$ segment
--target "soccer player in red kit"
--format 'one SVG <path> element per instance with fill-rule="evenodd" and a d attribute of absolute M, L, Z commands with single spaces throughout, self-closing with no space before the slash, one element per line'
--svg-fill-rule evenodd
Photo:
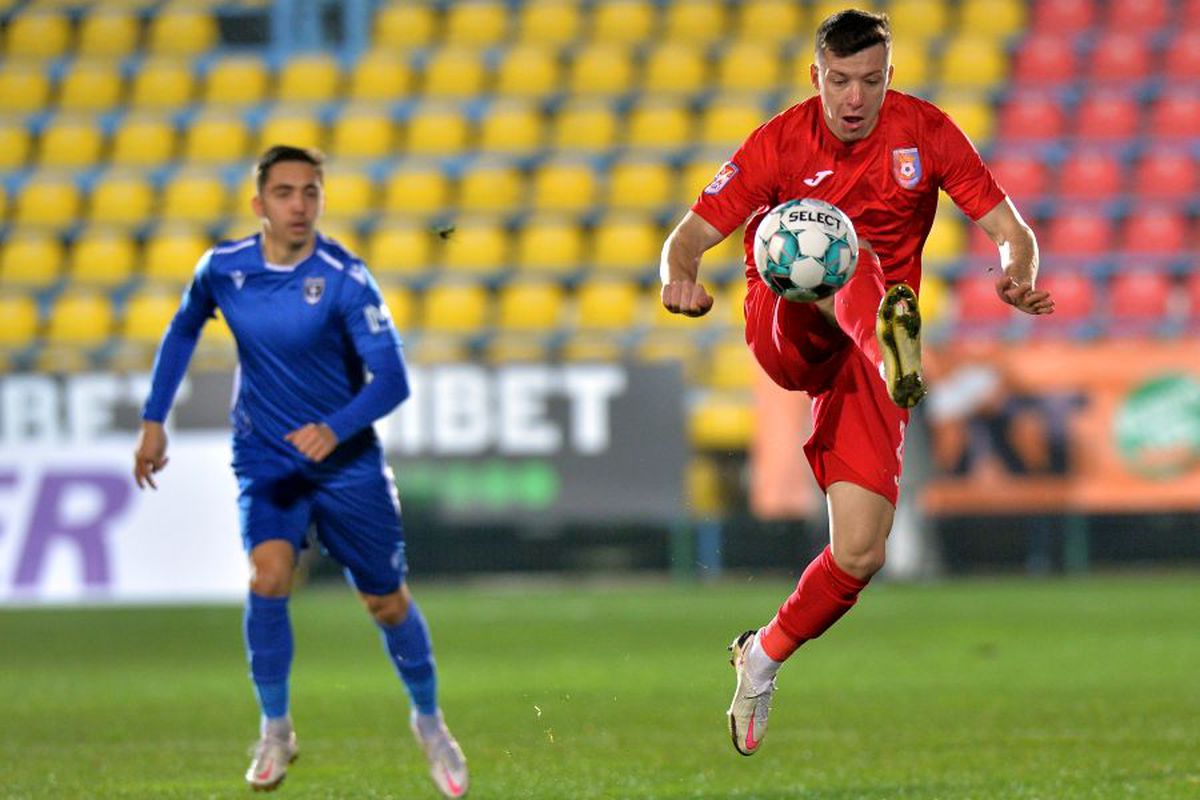
<path fill-rule="evenodd" d="M 754 131 L 706 188 L 664 244 L 661 268 L 663 305 L 672 312 L 697 317 L 710 311 L 713 300 L 698 278 L 701 255 L 746 222 L 746 342 L 765 372 L 783 388 L 808 392 L 813 399 L 813 432 L 804 450 L 829 506 L 830 544 L 804 571 L 796 588 L 765 627 L 743 633 L 731 646 L 737 682 L 728 717 L 734 747 L 751 756 L 764 739 L 777 669 L 803 643 L 820 635 L 852 607 L 863 587 L 883 565 L 897 497 L 908 409 L 923 397 L 917 301 L 922 248 L 932 226 L 940 188 L 998 244 L 1001 266 L 995 284 L 999 299 L 1030 314 L 1050 314 L 1054 304 L 1046 292 L 1036 291 L 1037 241 L 964 134 L 934 105 L 887 88 L 892 78 L 890 29 L 886 16 L 849 9 L 826 18 L 817 31 L 810 79 L 819 95 L 787 109 Z M 862 247 L 852 280 L 831 297 L 812 303 L 787 302 L 774 294 L 758 276 L 753 260 L 752 235 L 765 212 L 781 202 L 802 197 L 820 198 L 841 208 L 853 221 Z"/>

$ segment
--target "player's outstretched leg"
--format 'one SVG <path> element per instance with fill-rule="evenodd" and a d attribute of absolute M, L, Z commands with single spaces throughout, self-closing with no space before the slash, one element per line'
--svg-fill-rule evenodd
<path fill-rule="evenodd" d="M 441 793 L 450 799 L 466 796 L 469 780 L 466 760 L 457 742 L 448 729 L 440 710 L 433 714 L 423 714 L 413 709 L 410 718 L 410 726 L 413 734 L 428 760 L 431 777 Z"/>
<path fill-rule="evenodd" d="M 885 378 L 891 398 L 901 408 L 910 408 L 914 406 L 924 397 L 926 390 L 922 371 L 920 338 L 921 320 L 915 292 L 906 284 L 900 283 L 887 290 L 879 306 L 876 323 L 876 330 L 885 369 Z"/>
<path fill-rule="evenodd" d="M 766 734 L 770 705 L 775 689 L 775 680 L 773 672 L 769 676 L 758 673 L 754 668 L 754 660 L 765 658 L 758 643 L 758 630 L 748 630 L 737 637 L 728 648 L 731 653 L 730 663 L 735 668 L 736 686 L 732 701 L 727 713 L 730 732 L 735 749 L 743 755 L 750 756 L 757 751 Z"/>
<path fill-rule="evenodd" d="M 261 736 L 253 751 L 253 758 L 244 778 L 254 791 L 270 791 L 278 787 L 286 777 L 288 767 L 298 756 L 298 747 L 295 734 L 291 726 L 290 718 L 283 718 L 279 720 L 271 720 L 264 724 Z"/>
<path fill-rule="evenodd" d="M 252 591 L 248 596 L 244 619 L 244 632 L 252 678 L 262 713 L 260 736 L 244 779 L 253 789 L 262 791 L 276 788 L 286 777 L 288 766 L 297 756 L 298 750 L 288 707 L 288 679 L 293 653 L 293 640 L 288 611 L 288 597 L 264 596 Z"/>

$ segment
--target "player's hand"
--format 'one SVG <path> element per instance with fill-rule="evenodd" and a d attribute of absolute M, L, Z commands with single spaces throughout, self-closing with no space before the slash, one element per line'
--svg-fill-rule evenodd
<path fill-rule="evenodd" d="M 663 285 L 661 293 L 661 300 L 664 307 L 671 313 L 680 314 L 691 317 L 699 317 L 709 313 L 715 301 L 702 284 L 691 281 L 684 281 L 671 281 Z"/>
<path fill-rule="evenodd" d="M 147 485 L 156 491 L 157 487 L 152 475 L 162 470 L 169 463 L 166 456 L 167 438 L 163 425 L 157 422 L 143 421 L 135 450 L 133 476 L 140 490 Z"/>
<path fill-rule="evenodd" d="M 319 463 L 331 454 L 338 444 L 338 439 L 330 427 L 323 423 L 309 423 L 287 434 L 284 438 L 290 443 L 303 455 L 311 461 Z"/>
<path fill-rule="evenodd" d="M 1047 292 L 1034 289 L 1029 280 L 1022 280 L 1003 272 L 995 283 L 995 288 L 1000 299 L 1025 313 L 1033 315 L 1042 315 L 1054 313 L 1054 301 Z"/>

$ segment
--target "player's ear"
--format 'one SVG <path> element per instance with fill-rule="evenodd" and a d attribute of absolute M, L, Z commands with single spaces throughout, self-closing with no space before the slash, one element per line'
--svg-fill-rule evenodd
<path fill-rule="evenodd" d="M 810 81 L 813 89 L 819 93 L 820 89 L 819 82 L 819 71 L 818 64 L 812 63 L 810 66 Z"/>
<path fill-rule="evenodd" d="M 261 219 L 265 216 L 263 204 L 260 195 L 256 193 L 251 199 L 251 207 L 255 216 Z"/>
<path fill-rule="evenodd" d="M 890 87 L 892 83 L 894 75 L 894 65 L 889 64 L 887 73 L 886 86 Z"/>

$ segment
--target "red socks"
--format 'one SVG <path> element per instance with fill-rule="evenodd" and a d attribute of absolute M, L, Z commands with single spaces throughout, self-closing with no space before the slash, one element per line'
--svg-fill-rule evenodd
<path fill-rule="evenodd" d="M 805 641 L 816 638 L 843 616 L 855 603 L 860 592 L 869 582 L 847 574 L 834 561 L 830 547 L 826 546 L 819 556 L 814 559 L 805 570 L 795 590 L 782 605 L 776 615 L 760 634 L 760 643 L 765 653 L 773 660 L 783 662 Z"/>
<path fill-rule="evenodd" d="M 848 334 L 872 363 L 878 365 L 883 361 L 875 330 L 878 309 L 885 292 L 882 270 L 878 256 L 873 251 L 861 249 L 855 273 L 850 280 L 834 297 L 834 311 L 840 327 Z"/>

